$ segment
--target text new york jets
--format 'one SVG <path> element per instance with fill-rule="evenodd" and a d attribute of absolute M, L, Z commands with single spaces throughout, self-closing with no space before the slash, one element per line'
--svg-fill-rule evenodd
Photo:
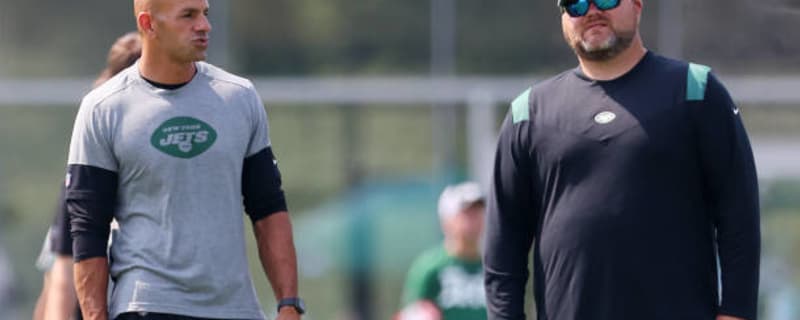
<path fill-rule="evenodd" d="M 204 122 L 194 118 L 188 117 L 176 117 L 166 121 L 156 129 L 151 138 L 151 144 L 157 149 L 171 156 L 182 158 L 192 158 L 202 153 L 210 148 L 216 140 L 217 135 L 215 130 L 211 126 Z"/>

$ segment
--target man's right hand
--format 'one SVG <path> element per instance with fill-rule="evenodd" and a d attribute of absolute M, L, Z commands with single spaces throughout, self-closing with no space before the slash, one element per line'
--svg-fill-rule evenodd
<path fill-rule="evenodd" d="M 716 320 L 745 320 L 745 319 L 737 317 L 730 316 L 724 315 L 718 315 L 716 318 Z"/>
<path fill-rule="evenodd" d="M 401 312 L 397 314 L 394 320 L 441 320 L 442 316 L 440 311 L 436 305 L 432 302 L 427 300 L 423 300 L 411 304 L 405 307 Z"/>
<path fill-rule="evenodd" d="M 301 315 L 292 307 L 284 307 L 280 309 L 280 311 L 276 320 L 299 320 L 301 319 Z"/>

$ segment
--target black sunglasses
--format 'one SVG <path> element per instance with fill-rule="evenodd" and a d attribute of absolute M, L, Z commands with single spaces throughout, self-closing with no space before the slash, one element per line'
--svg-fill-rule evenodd
<path fill-rule="evenodd" d="M 613 9 L 619 6 L 621 0 L 559 0 L 558 5 L 572 17 L 578 17 L 585 16 L 588 12 L 590 8 L 590 4 L 593 3 L 599 10 L 604 11 Z"/>

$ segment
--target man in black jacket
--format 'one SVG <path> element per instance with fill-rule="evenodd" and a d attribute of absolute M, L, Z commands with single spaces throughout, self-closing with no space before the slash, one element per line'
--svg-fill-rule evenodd
<path fill-rule="evenodd" d="M 760 245 L 758 186 L 752 153 L 738 110 L 724 87 L 704 66 L 669 59 L 647 51 L 638 32 L 643 0 L 561 0 L 563 35 L 578 57 L 579 66 L 532 87 L 515 100 L 502 127 L 497 148 L 492 190 L 488 200 L 484 262 L 489 319 L 524 319 L 524 297 L 529 252 L 533 246 L 533 280 L 538 320 L 756 319 Z"/>

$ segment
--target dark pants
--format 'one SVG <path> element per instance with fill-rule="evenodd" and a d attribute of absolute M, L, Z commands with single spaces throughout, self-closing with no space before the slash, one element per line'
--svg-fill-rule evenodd
<path fill-rule="evenodd" d="M 168 314 L 152 313 L 146 313 L 143 315 L 137 312 L 131 312 L 129 313 L 124 313 L 118 316 L 115 320 L 213 320 L 211 319 L 199 318 L 177 315 Z"/>

